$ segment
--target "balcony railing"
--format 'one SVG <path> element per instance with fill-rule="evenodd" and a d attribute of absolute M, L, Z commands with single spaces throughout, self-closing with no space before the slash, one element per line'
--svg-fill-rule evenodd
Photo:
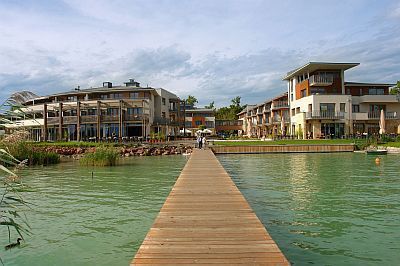
<path fill-rule="evenodd" d="M 282 121 L 282 117 L 279 116 L 275 117 L 272 117 L 272 121 L 275 122 L 280 122 Z M 287 123 L 291 122 L 290 121 L 290 118 L 288 116 L 284 116 L 283 119 L 284 117 L 284 122 Z"/>
<path fill-rule="evenodd" d="M 47 123 L 50 124 L 59 124 L 59 117 L 48 117 L 47 119 Z"/>
<path fill-rule="evenodd" d="M 126 116 L 125 114 L 124 120 L 129 121 L 139 121 L 146 120 L 148 118 L 147 115 L 141 114 L 127 114 Z"/>
<path fill-rule="evenodd" d="M 272 106 L 272 109 L 283 108 L 289 108 L 289 106 L 288 102 L 274 102 Z"/>
<path fill-rule="evenodd" d="M 119 121 L 119 115 L 102 115 L 101 117 L 101 121 L 104 122 L 112 122 Z"/>
<path fill-rule="evenodd" d="M 63 124 L 76 124 L 77 122 L 77 116 L 64 116 L 63 119 Z"/>
<path fill-rule="evenodd" d="M 306 114 L 306 119 L 344 119 L 345 117 L 345 112 L 340 112 L 324 111 L 314 110 L 316 111 L 308 112 Z"/>
<path fill-rule="evenodd" d="M 81 123 L 96 123 L 97 121 L 97 115 L 84 115 L 86 116 L 82 116 L 80 117 Z"/>
<path fill-rule="evenodd" d="M 399 119 L 400 117 L 397 113 L 398 112 L 385 112 L 385 119 L 389 119 L 387 120 L 394 119 Z M 379 111 L 377 112 L 369 112 L 368 114 L 368 118 L 371 119 L 380 119 L 381 112 Z"/>
<path fill-rule="evenodd" d="M 309 82 L 310 86 L 328 86 L 333 84 L 334 77 L 331 75 L 327 75 L 323 76 L 319 75 L 312 75 L 311 77 L 310 75 Z"/>

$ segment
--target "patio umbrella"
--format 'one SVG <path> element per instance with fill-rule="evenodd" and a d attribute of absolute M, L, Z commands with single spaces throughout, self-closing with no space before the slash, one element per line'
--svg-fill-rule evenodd
<path fill-rule="evenodd" d="M 201 131 L 203 132 L 201 133 L 210 134 L 212 133 L 212 131 L 208 129 L 205 129 Z"/>
<path fill-rule="evenodd" d="M 381 135 L 385 133 L 385 116 L 384 111 L 382 108 L 381 110 L 379 124 L 380 129 L 379 130 L 379 134 L 381 134 Z"/>
<path fill-rule="evenodd" d="M 282 116 L 281 119 L 281 133 L 283 137 L 285 134 L 285 125 L 284 116 Z"/>
<path fill-rule="evenodd" d="M 191 134 L 193 132 L 187 129 L 184 131 L 183 129 L 179 131 L 181 134 L 187 133 Z"/>

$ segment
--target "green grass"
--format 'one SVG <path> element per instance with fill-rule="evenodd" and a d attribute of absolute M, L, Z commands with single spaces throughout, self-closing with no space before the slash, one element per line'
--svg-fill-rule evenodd
<path fill-rule="evenodd" d="M 32 142 L 31 144 L 35 146 L 42 147 L 96 147 L 103 146 L 105 145 L 101 143 L 91 142 L 83 142 L 71 141 L 67 142 L 63 141 L 65 142 Z M 115 143 L 109 143 L 110 146 L 114 144 Z"/>
<path fill-rule="evenodd" d="M 214 145 L 229 146 L 243 146 L 264 145 L 309 145 L 330 144 L 350 144 L 354 143 L 354 140 L 350 139 L 349 140 L 337 139 L 331 139 L 327 140 L 287 140 L 265 141 L 256 140 L 248 141 L 214 141 Z"/>
<path fill-rule="evenodd" d="M 119 155 L 119 153 L 115 148 L 109 147 L 97 147 L 95 152 L 91 153 L 85 153 L 83 157 L 79 161 L 81 165 L 86 166 L 115 166 Z"/>
<path fill-rule="evenodd" d="M 388 147 L 393 147 L 400 148 L 400 142 L 386 142 L 388 143 L 380 144 L 380 145 Z"/>
<path fill-rule="evenodd" d="M 21 161 L 28 159 L 28 165 L 43 165 L 56 164 L 60 162 L 60 157 L 57 153 L 38 150 L 39 149 L 35 149 L 35 146 L 29 143 L 25 142 L 19 142 L 6 146 L 12 156 Z"/>

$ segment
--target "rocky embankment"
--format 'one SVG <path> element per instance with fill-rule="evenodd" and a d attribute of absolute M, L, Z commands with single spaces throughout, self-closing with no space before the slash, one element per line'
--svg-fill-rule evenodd
<path fill-rule="evenodd" d="M 142 145 L 144 146 L 132 147 L 116 147 L 114 148 L 120 151 L 120 155 L 125 157 L 138 156 L 153 156 L 168 155 L 187 154 L 192 152 L 193 147 L 185 145 L 173 146 L 168 145 L 158 146 Z M 93 152 L 97 149 L 94 147 L 46 147 L 41 149 L 48 152 L 54 152 L 62 156 L 71 157 L 79 157 L 83 154 L 87 152 Z"/>

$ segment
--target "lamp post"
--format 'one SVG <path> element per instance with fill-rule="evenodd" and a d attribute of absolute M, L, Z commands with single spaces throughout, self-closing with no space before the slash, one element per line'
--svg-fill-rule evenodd
<path fill-rule="evenodd" d="M 184 137 L 186 137 L 186 99 L 184 99 L 183 102 L 184 106 L 183 107 L 184 114 L 183 117 L 184 115 L 183 120 L 183 125 Z"/>

